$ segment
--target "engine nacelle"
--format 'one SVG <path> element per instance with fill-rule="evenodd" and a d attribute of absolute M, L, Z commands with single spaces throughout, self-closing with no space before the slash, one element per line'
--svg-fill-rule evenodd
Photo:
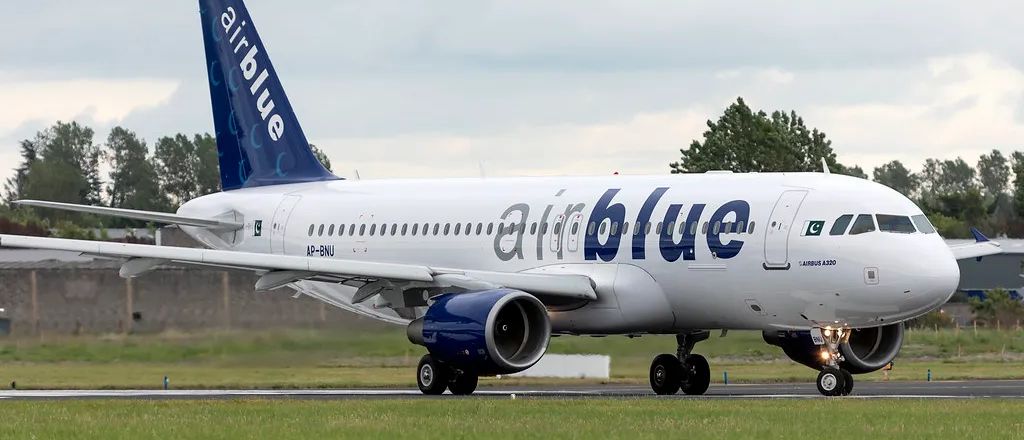
<path fill-rule="evenodd" d="M 437 297 L 424 316 L 410 323 L 406 331 L 410 341 L 426 347 L 434 358 L 443 363 L 472 370 L 481 375 L 507 374 L 522 371 L 535 364 L 545 353 L 550 339 L 551 327 L 545 306 L 536 297 L 521 291 L 506 289 L 497 289 L 477 292 L 447 294 Z"/>
<path fill-rule="evenodd" d="M 893 324 L 886 326 L 852 330 L 847 342 L 839 345 L 839 349 L 844 359 L 840 364 L 842 368 L 854 374 L 868 373 L 881 369 L 896 357 L 902 345 L 904 334 L 903 324 Z M 762 336 L 767 343 L 778 346 L 793 360 L 814 369 L 820 369 L 822 365 L 821 353 L 822 347 L 813 344 L 809 331 L 765 331 Z"/>

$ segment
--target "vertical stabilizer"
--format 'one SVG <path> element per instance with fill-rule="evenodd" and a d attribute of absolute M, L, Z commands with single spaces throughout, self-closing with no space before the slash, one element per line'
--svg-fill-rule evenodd
<path fill-rule="evenodd" d="M 312 152 L 247 9 L 241 0 L 199 0 L 216 135 L 222 188 L 228 190 L 247 187 L 339 179 L 322 166 Z"/>

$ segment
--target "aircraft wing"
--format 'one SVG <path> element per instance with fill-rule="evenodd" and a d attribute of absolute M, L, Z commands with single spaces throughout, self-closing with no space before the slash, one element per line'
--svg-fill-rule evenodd
<path fill-rule="evenodd" d="M 970 243 L 951 245 L 950 249 L 957 260 L 973 258 L 980 258 L 986 256 L 999 254 L 1003 252 L 999 244 L 989 239 L 977 229 L 971 227 L 971 232 L 975 239 L 975 243 Z"/>
<path fill-rule="evenodd" d="M 19 200 L 12 203 L 19 205 L 38 207 L 94 214 L 120 217 L 160 223 L 173 224 L 227 230 L 234 230 L 241 229 L 243 225 L 232 218 L 200 218 L 184 216 L 171 213 L 105 207 L 35 200 Z"/>
<path fill-rule="evenodd" d="M 226 267 L 256 271 L 262 274 L 256 285 L 257 290 L 272 290 L 302 280 L 320 280 L 342 282 L 355 282 L 362 286 L 372 286 L 362 296 L 361 301 L 389 287 L 390 283 L 420 283 L 416 286 L 460 287 L 468 289 L 511 288 L 539 295 L 565 299 L 596 300 L 597 296 L 590 278 L 582 275 L 564 274 L 531 274 L 465 270 L 454 268 L 436 268 L 424 265 L 387 263 L 233 251 L 38 237 L 0 234 L 0 247 L 26 248 L 70 251 L 99 257 L 125 260 L 120 271 L 122 277 L 134 277 L 163 264 L 176 264 Z"/>

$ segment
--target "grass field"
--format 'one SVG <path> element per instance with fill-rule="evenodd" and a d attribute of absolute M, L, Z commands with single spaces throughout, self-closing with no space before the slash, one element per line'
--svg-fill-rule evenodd
<path fill-rule="evenodd" d="M 315 401 L 311 400 L 140 401 L 126 400 L 45 401 L 2 402 L 4 422 L 0 424 L 0 438 L 138 439 L 143 438 L 268 438 L 283 439 L 338 438 L 656 438 L 721 439 L 826 437 L 832 439 L 898 438 L 905 439 L 952 438 L 1017 439 L 1024 430 L 1024 402 L 1004 400 L 853 400 L 849 399 L 771 400 L 577 399 L 558 400 L 453 398 L 449 399 Z"/>
<path fill-rule="evenodd" d="M 15 381 L 20 388 L 159 388 L 166 374 L 175 388 L 313 388 L 414 386 L 413 367 L 424 349 L 406 342 L 402 328 L 372 332 L 276 331 L 187 334 L 170 332 L 157 335 L 121 335 L 0 339 L 0 387 Z M 930 368 L 934 380 L 977 378 L 1024 378 L 1024 332 L 979 330 L 910 331 L 892 376 L 893 380 L 924 380 Z M 713 380 L 721 383 L 723 371 L 728 371 L 730 382 L 812 381 L 816 372 L 789 361 L 778 348 L 764 344 L 758 332 L 732 332 L 722 339 L 716 336 L 698 345 L 696 351 L 710 357 Z M 612 383 L 646 383 L 650 360 L 654 354 L 673 351 L 675 342 L 671 336 L 648 336 L 632 339 L 620 336 L 600 338 L 582 337 L 561 337 L 553 339 L 549 353 L 595 353 L 612 355 Z M 551 382 L 545 379 L 502 379 L 483 379 L 482 385 Z M 860 376 L 857 380 L 880 380 L 881 372 Z"/>

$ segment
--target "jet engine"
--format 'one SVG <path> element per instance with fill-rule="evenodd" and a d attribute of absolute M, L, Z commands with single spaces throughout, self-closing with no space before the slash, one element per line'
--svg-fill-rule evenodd
<path fill-rule="evenodd" d="M 852 330 L 847 342 L 840 344 L 839 349 L 844 359 L 840 364 L 841 368 L 853 374 L 869 373 L 880 369 L 893 360 L 899 352 L 903 341 L 904 329 L 902 324 L 894 324 L 885 326 Z M 793 360 L 816 370 L 822 368 L 821 347 L 814 344 L 809 331 L 765 331 L 762 336 L 767 343 L 778 346 Z"/>
<path fill-rule="evenodd" d="M 545 306 L 536 297 L 521 291 L 506 289 L 496 289 L 483 291 L 463 293 L 450 293 L 436 297 L 423 316 L 410 323 L 407 329 L 407 336 L 411 342 L 426 347 L 434 359 L 457 368 L 468 369 L 479 375 L 507 374 L 522 371 L 535 364 L 546 353 L 551 333 L 551 327 Z"/>

